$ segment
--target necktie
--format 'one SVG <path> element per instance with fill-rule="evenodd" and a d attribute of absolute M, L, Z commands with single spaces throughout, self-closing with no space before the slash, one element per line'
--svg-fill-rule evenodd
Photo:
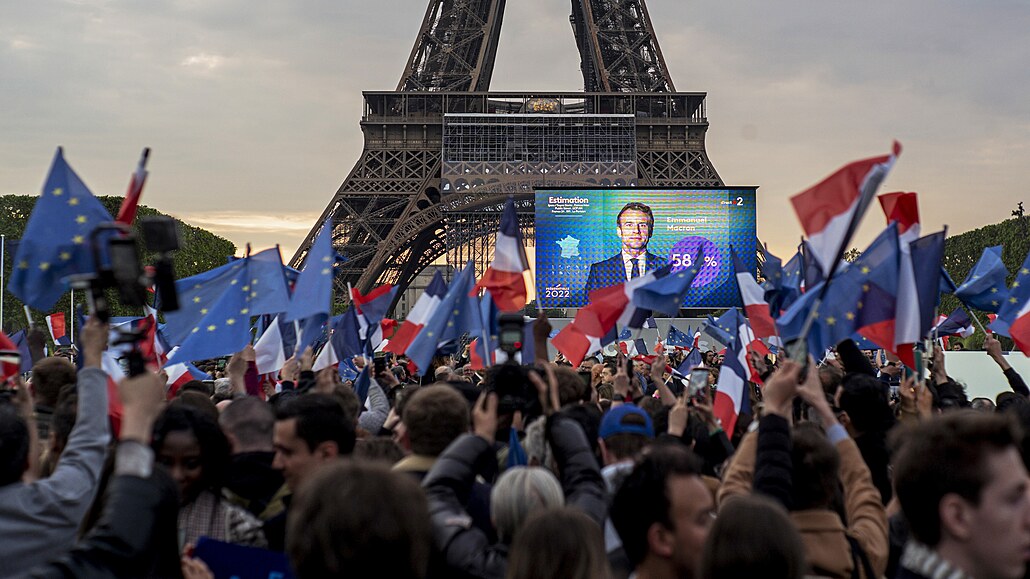
<path fill-rule="evenodd" d="M 630 261 L 632 267 L 631 270 L 631 279 L 639 277 L 640 275 L 638 260 L 638 258 L 632 258 Z"/>

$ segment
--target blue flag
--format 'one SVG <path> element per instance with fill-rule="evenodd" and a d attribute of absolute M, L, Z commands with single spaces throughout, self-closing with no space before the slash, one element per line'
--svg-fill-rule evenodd
<path fill-rule="evenodd" d="M 920 238 L 910 243 L 911 259 L 919 305 L 920 336 L 927 336 L 934 323 L 934 313 L 939 302 L 942 266 L 945 244 L 945 231 L 940 231 Z"/>
<path fill-rule="evenodd" d="M 770 305 L 770 313 L 774 319 L 778 317 L 781 311 L 785 310 L 801 296 L 801 286 L 804 279 L 804 260 L 801 252 L 797 252 L 782 268 L 781 277 L 779 285 L 772 293 L 766 288 L 766 300 Z"/>
<path fill-rule="evenodd" d="M 98 224 L 112 221 L 111 216 L 64 159 L 62 149 L 58 148 L 40 196 L 36 202 L 16 251 L 13 270 L 7 289 L 25 304 L 40 310 L 50 310 L 68 287 L 63 278 L 76 274 L 87 274 L 96 271 L 91 246 L 91 234 Z"/>
<path fill-rule="evenodd" d="M 335 347 L 341 358 L 349 360 L 365 353 L 364 346 L 360 338 L 360 326 L 355 308 L 351 306 L 342 314 L 332 319 L 333 334 L 332 339 Z"/>
<path fill-rule="evenodd" d="M 691 371 L 701 365 L 703 359 L 700 351 L 696 348 L 691 348 L 691 350 L 680 365 L 676 369 L 676 373 L 684 377 L 689 375 Z"/>
<path fill-rule="evenodd" d="M 286 310 L 284 321 L 317 319 L 323 322 L 328 319 L 331 309 L 331 303 L 334 277 L 335 254 L 332 244 L 332 221 L 328 220 L 324 223 L 321 231 L 313 243 L 306 257 L 305 265 L 295 285 L 293 295 Z"/>
<path fill-rule="evenodd" d="M 166 322 L 162 329 L 166 339 L 173 345 L 182 344 L 194 328 L 198 326 L 220 297 L 231 289 L 236 289 L 246 294 L 250 315 L 267 315 L 280 313 L 285 310 L 290 300 L 280 254 L 278 248 L 270 248 L 257 254 L 239 259 L 234 259 L 223 265 L 190 277 L 176 281 L 176 289 L 179 297 L 180 309 L 174 312 L 164 312 Z"/>
<path fill-rule="evenodd" d="M 1023 304 L 1020 298 L 1025 288 L 1030 286 L 1030 253 L 1028 253 L 1016 275 L 1005 301 L 998 312 L 998 316 L 990 326 L 992 330 L 1007 337 L 1011 337 L 1009 330 L 1011 323 L 1016 319 L 1017 315 Z"/>
<path fill-rule="evenodd" d="M 632 336 L 631 330 L 626 326 L 618 335 L 618 340 L 629 340 Z"/>
<path fill-rule="evenodd" d="M 803 266 L 802 271 L 806 289 L 814 287 L 824 279 L 823 269 L 818 262 L 814 254 L 808 241 L 802 241 L 802 248 Z"/>
<path fill-rule="evenodd" d="M 1002 246 L 987 247 L 977 263 L 963 282 L 953 294 L 969 307 L 997 314 L 1008 298 L 1008 290 L 1006 283 L 1008 272 L 1002 260 Z"/>
<path fill-rule="evenodd" d="M 696 276 L 703 264 L 703 255 L 700 247 L 690 267 L 669 271 L 670 265 L 655 271 L 655 280 L 638 288 L 632 293 L 631 300 L 634 306 L 659 312 L 671 316 L 677 315 Z"/>
<path fill-rule="evenodd" d="M 167 365 L 188 361 L 206 359 L 233 354 L 244 348 L 251 340 L 250 311 L 249 307 L 250 289 L 242 289 L 247 286 L 246 270 L 241 268 L 227 290 L 209 308 L 203 308 L 204 314 L 200 321 L 189 333 L 168 361 Z"/>
<path fill-rule="evenodd" d="M 31 371 L 33 365 L 30 351 L 27 339 L 27 332 L 24 330 L 20 330 L 8 337 L 17 348 L 20 356 L 20 372 L 25 373 Z"/>
<path fill-rule="evenodd" d="M 738 308 L 730 308 L 717 320 L 713 319 L 709 314 L 708 319 L 708 323 L 703 331 L 721 343 L 728 346 L 736 337 L 741 321 L 741 317 Z"/>
<path fill-rule="evenodd" d="M 666 336 L 666 345 L 676 347 L 686 348 L 691 346 L 693 341 L 692 337 L 675 327 L 674 325 L 670 325 L 670 329 Z"/>
<path fill-rule="evenodd" d="M 817 359 L 830 347 L 850 337 L 861 328 L 868 337 L 890 327 L 891 338 L 880 338 L 881 344 L 890 341 L 893 349 L 893 326 L 888 323 L 894 321 L 898 280 L 898 265 L 900 257 L 896 222 L 884 230 L 854 263 L 832 279 L 816 318 L 810 329 L 807 340 L 810 353 Z M 798 337 L 825 282 L 820 282 L 816 287 L 811 288 L 776 321 L 782 340 L 788 341 Z"/>
<path fill-rule="evenodd" d="M 371 379 L 370 375 L 371 369 L 371 364 L 366 363 L 357 377 L 353 385 L 354 391 L 358 397 L 362 405 L 364 405 L 367 399 L 369 390 L 371 383 Z"/>
<path fill-rule="evenodd" d="M 421 372 L 427 371 L 434 355 L 442 348 L 446 351 L 456 347 L 458 339 L 467 332 L 475 336 L 482 326 L 481 315 L 477 298 L 470 295 L 475 285 L 475 277 L 474 264 L 470 261 L 452 282 L 441 302 L 423 328 L 408 347 L 406 353 Z"/>
<path fill-rule="evenodd" d="M 766 292 L 778 290 L 782 287 L 783 277 L 783 267 L 782 260 L 767 250 L 763 250 L 765 258 L 759 265 L 759 271 L 764 279 L 763 288 Z"/>

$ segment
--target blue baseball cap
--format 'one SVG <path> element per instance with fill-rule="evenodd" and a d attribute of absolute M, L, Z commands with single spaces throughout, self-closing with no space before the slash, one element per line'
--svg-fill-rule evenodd
<path fill-rule="evenodd" d="M 605 439 L 618 434 L 636 434 L 645 436 L 649 438 L 654 438 L 654 430 L 651 418 L 644 410 L 633 404 L 626 403 L 612 408 L 603 416 L 599 430 L 599 438 Z M 639 420 L 626 420 L 632 414 L 640 417 L 643 423 Z"/>

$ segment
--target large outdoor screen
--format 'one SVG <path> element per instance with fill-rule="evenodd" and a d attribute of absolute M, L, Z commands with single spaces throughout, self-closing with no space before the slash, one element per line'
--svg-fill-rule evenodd
<path fill-rule="evenodd" d="M 704 263 L 683 304 L 683 308 L 719 308 L 740 305 L 730 252 L 731 244 L 750 272 L 756 270 L 756 210 L 755 187 L 741 188 L 658 189 L 537 189 L 535 200 L 536 271 L 538 308 L 575 308 L 587 305 L 589 291 L 619 283 L 671 263 L 677 269 L 688 267 L 700 248 Z"/>

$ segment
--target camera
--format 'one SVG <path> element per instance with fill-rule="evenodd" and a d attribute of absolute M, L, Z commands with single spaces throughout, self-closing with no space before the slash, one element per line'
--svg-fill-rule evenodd
<path fill-rule="evenodd" d="M 524 317 L 520 314 L 501 314 L 498 319 L 498 347 L 507 354 L 509 360 L 513 360 L 516 353 L 521 353 L 525 322 Z"/>
<path fill-rule="evenodd" d="M 117 222 L 102 223 L 91 232 L 89 240 L 95 266 L 95 273 L 72 276 L 70 287 L 86 291 L 90 314 L 107 323 L 111 317 L 110 305 L 107 298 L 108 291 L 114 291 L 121 303 L 130 307 L 141 308 L 147 304 L 147 291 L 153 284 L 160 298 L 160 306 L 163 311 L 175 311 L 179 307 L 171 252 L 179 249 L 179 238 L 175 221 L 168 217 L 148 217 L 141 221 L 144 238 L 144 250 L 159 254 L 151 275 L 141 265 L 137 237 L 131 227 Z M 119 335 L 113 344 L 130 344 L 134 346 L 128 357 L 130 375 L 137 375 L 145 371 L 145 362 L 135 345 L 143 339 L 145 330 L 134 330 L 124 326 L 119 331 Z"/>

